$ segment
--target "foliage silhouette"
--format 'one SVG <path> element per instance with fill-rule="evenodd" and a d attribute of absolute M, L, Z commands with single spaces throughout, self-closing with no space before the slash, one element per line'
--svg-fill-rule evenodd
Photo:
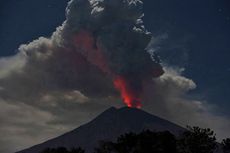
<path fill-rule="evenodd" d="M 99 148 L 96 148 L 95 153 L 147 153 L 151 152 L 158 153 L 176 153 L 176 139 L 174 135 L 167 131 L 163 132 L 152 132 L 148 130 L 141 132 L 140 134 L 130 133 L 125 134 L 118 137 L 117 142 L 113 143 L 114 142 L 102 142 Z"/>
<path fill-rule="evenodd" d="M 224 139 L 221 144 L 223 149 L 224 153 L 230 153 L 230 138 L 226 138 L 228 139 Z"/>
<path fill-rule="evenodd" d="M 178 141 L 178 149 L 180 153 L 213 153 L 217 146 L 216 139 L 214 132 L 210 129 L 208 128 L 204 129 L 197 127 L 191 127 L 187 126 L 188 130 L 183 133 L 181 137 Z"/>
<path fill-rule="evenodd" d="M 101 141 L 99 147 L 95 149 L 94 153 L 213 153 L 217 147 L 217 144 L 214 132 L 208 128 L 204 129 L 197 127 L 189 127 L 188 125 L 188 130 L 183 132 L 182 136 L 176 137 L 171 133 L 167 131 L 161 132 L 155 132 L 148 130 L 146 130 L 138 134 L 132 132 L 124 134 L 118 137 L 115 142 L 109 141 Z M 57 148 L 51 148 L 45 149 L 42 153 L 84 153 L 85 151 L 80 148 L 69 150 L 63 147 Z M 230 147 L 230 139 L 226 139 L 222 141 L 222 146 L 225 151 L 225 153 L 229 153 Z"/>
<path fill-rule="evenodd" d="M 42 153 L 85 153 L 85 151 L 83 149 L 79 148 L 74 148 L 69 151 L 69 150 L 64 147 L 60 147 L 56 148 L 48 148 L 41 152 Z"/>

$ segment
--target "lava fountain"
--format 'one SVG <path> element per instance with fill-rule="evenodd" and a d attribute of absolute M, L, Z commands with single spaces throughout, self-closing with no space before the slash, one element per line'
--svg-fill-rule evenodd
<path fill-rule="evenodd" d="M 141 108 L 141 103 L 140 92 L 141 94 L 140 88 L 135 88 L 131 87 L 132 85 L 130 81 L 131 80 L 126 79 L 125 77 L 119 76 L 115 78 L 113 82 L 114 82 L 114 85 L 117 90 L 119 90 L 123 101 L 128 107 Z"/>

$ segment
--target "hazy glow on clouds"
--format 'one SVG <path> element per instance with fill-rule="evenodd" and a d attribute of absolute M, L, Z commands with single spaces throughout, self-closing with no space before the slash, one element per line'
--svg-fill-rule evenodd
<path fill-rule="evenodd" d="M 14 56 L 0 59 L 0 122 L 3 123 L 0 127 L 0 141 L 1 143 L 0 152 L 11 152 L 37 143 L 60 134 L 85 122 L 90 120 L 103 110 L 111 106 L 122 106 L 121 99 L 120 101 L 116 95 L 110 79 L 99 69 L 91 64 L 95 61 L 90 61 L 82 57 L 81 51 L 77 52 L 72 40 L 75 32 L 82 28 L 82 21 L 89 21 L 93 24 L 85 24 L 86 28 L 93 29 L 103 26 L 110 30 L 118 30 L 117 25 L 120 22 L 107 25 L 106 20 L 92 20 L 93 16 L 99 17 L 106 8 L 99 7 L 98 3 L 104 3 L 106 7 L 113 6 L 118 13 L 116 17 L 123 20 L 132 20 L 134 18 L 142 16 L 141 7 L 142 2 L 138 0 L 121 3 L 117 0 L 103 1 L 91 0 L 90 3 L 95 7 L 91 8 L 85 1 L 71 0 L 67 9 L 67 19 L 53 34 L 50 38 L 41 37 L 28 44 L 20 45 L 18 54 Z M 150 112 L 175 122 L 181 125 L 196 125 L 213 128 L 216 131 L 219 138 L 230 136 L 229 128 L 230 122 L 227 118 L 212 114 L 208 104 L 195 99 L 188 98 L 187 92 L 196 88 L 196 84 L 192 80 L 182 76 L 181 69 L 171 68 L 165 66 L 166 73 L 159 78 L 146 82 L 144 97 L 144 109 Z M 141 26 L 133 28 L 138 31 L 146 32 L 140 18 L 137 23 Z M 114 42 L 124 41 L 122 39 L 116 40 L 112 37 L 107 43 L 108 46 L 115 46 Z M 151 45 L 151 49 L 157 49 L 159 43 L 157 39 L 153 39 L 156 43 Z M 125 10 L 129 11 L 126 16 Z"/>

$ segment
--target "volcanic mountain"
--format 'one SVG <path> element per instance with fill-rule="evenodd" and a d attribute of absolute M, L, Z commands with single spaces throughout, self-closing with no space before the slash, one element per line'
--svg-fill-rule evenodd
<path fill-rule="evenodd" d="M 127 132 L 140 132 L 145 129 L 149 129 L 155 131 L 169 131 L 176 135 L 177 135 L 184 131 L 185 129 L 175 124 L 148 113 L 140 109 L 124 107 L 119 109 L 112 107 L 102 113 L 94 119 L 88 123 L 60 136 L 29 148 L 16 153 L 38 153 L 48 147 L 53 148 L 60 147 L 60 146 L 68 148 L 79 147 L 79 146 L 86 150 L 87 153 L 93 152 L 93 150 L 98 144 L 99 140 L 115 140 L 119 136 Z"/>

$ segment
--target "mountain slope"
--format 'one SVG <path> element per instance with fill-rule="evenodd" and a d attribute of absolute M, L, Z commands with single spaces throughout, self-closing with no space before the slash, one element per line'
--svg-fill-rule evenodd
<path fill-rule="evenodd" d="M 18 153 L 38 153 L 44 149 L 48 147 L 58 147 L 62 146 L 67 148 L 80 147 L 84 148 L 88 152 L 92 152 L 94 148 L 98 145 L 98 140 L 115 140 L 118 136 L 127 132 L 140 132 L 145 129 L 150 129 L 154 131 L 163 131 L 167 130 L 177 135 L 185 130 L 185 129 L 173 123 L 150 114 L 139 109 L 129 108 L 126 107 L 118 109 L 111 107 L 90 122 L 84 125 L 79 127 L 76 129 L 58 137 L 45 142 L 41 144 L 37 145 L 25 150 L 17 152 Z"/>

